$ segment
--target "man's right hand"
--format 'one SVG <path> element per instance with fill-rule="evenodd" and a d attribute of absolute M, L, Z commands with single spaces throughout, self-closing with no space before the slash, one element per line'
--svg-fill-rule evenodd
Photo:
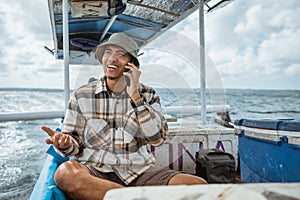
<path fill-rule="evenodd" d="M 61 149 L 68 149 L 72 144 L 72 143 L 70 135 L 64 134 L 60 132 L 55 131 L 46 126 L 42 126 L 41 129 L 47 133 L 50 137 L 51 138 L 47 138 L 46 141 L 47 144 L 53 144 L 56 148 Z"/>

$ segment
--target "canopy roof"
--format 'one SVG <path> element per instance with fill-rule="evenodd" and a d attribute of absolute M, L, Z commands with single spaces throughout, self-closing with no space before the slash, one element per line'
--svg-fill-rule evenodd
<path fill-rule="evenodd" d="M 69 20 L 69 36 L 70 64 L 96 64 L 94 57 L 93 50 L 97 45 L 108 38 L 112 33 L 119 32 L 123 32 L 135 39 L 140 46 L 144 46 L 181 21 L 199 8 L 199 0 L 129 0 L 125 1 L 111 0 L 106 1 L 98 0 L 69 0 L 68 18 Z M 63 59 L 63 19 L 62 0 L 48 0 L 49 8 L 54 44 L 54 50 L 52 50 L 57 59 Z M 204 0 L 208 8 L 214 8 L 207 5 L 214 0 Z M 225 0 L 219 0 L 213 4 L 216 5 Z"/>

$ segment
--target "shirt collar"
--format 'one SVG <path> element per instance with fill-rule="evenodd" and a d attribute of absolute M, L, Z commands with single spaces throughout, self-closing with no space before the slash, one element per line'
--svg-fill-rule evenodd
<path fill-rule="evenodd" d="M 107 87 L 106 77 L 104 76 L 102 77 L 101 77 L 97 84 L 96 91 L 95 89 L 95 94 L 98 94 L 102 92 L 106 92 L 110 94 L 113 92 Z M 126 93 L 124 89 L 121 93 L 121 94 L 125 94 Z"/>
<path fill-rule="evenodd" d="M 105 76 L 103 77 L 101 77 L 97 84 L 96 91 L 95 89 L 95 94 L 97 94 L 103 92 L 108 92 L 109 90 L 107 87 Z"/>

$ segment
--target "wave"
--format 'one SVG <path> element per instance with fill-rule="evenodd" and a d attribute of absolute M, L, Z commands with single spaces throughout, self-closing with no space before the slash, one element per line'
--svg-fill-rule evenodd
<path fill-rule="evenodd" d="M 291 110 L 287 110 L 273 111 L 259 111 L 247 110 L 245 111 L 250 113 L 265 114 L 275 114 L 279 113 L 294 114 L 300 114 L 300 111 Z"/>

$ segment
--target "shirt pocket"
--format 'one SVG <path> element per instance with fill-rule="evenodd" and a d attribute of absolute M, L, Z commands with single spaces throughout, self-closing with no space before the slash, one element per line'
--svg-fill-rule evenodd
<path fill-rule="evenodd" d="M 115 135 L 114 133 L 115 138 L 111 138 L 116 142 L 114 143 L 118 145 L 122 144 L 126 144 L 130 143 L 134 141 L 134 137 L 130 134 L 125 131 L 124 130 L 123 128 L 119 128 L 115 130 Z"/>
<path fill-rule="evenodd" d="M 85 130 L 84 137 L 86 145 L 91 148 L 102 149 L 108 149 L 111 144 L 111 133 L 109 124 L 104 120 L 102 119 L 89 119 L 87 122 L 88 126 L 89 127 Z"/>

